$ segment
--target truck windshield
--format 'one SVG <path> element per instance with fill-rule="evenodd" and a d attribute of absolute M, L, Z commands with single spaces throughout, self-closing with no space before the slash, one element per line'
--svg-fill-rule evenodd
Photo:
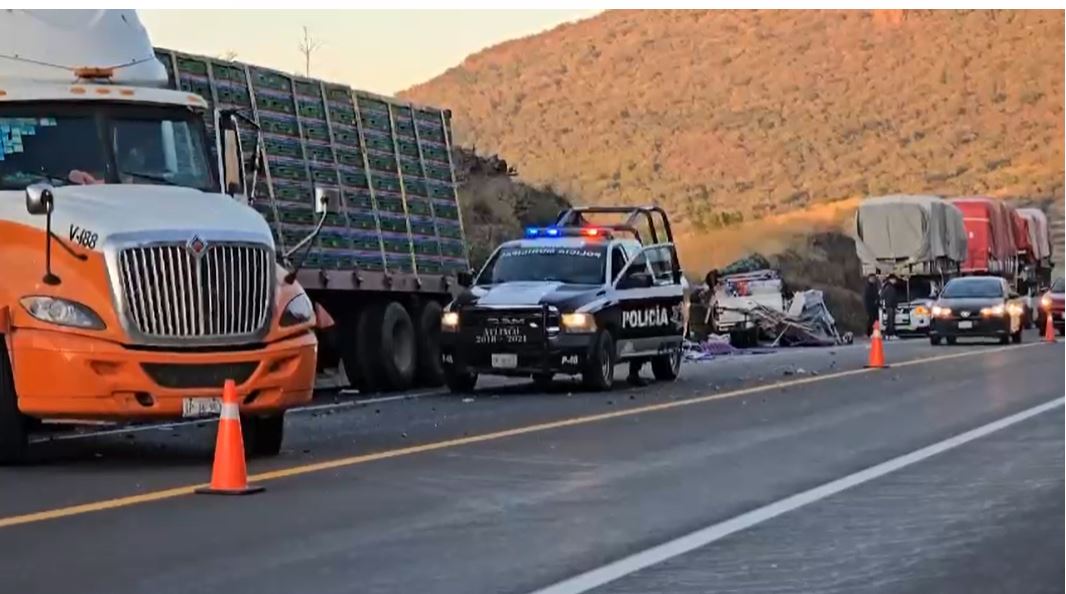
<path fill-rule="evenodd" d="M 183 108 L 76 104 L 40 104 L 0 107 L 0 190 L 20 190 L 37 181 L 46 180 L 55 185 L 94 184 L 157 184 L 187 187 L 206 191 L 217 188 L 207 149 L 202 121 L 198 115 Z"/>
<path fill-rule="evenodd" d="M 1004 296 L 1001 282 L 997 279 L 991 278 L 970 278 L 966 279 L 956 279 L 949 282 L 946 286 L 941 297 L 948 298 L 998 298 Z"/>
<path fill-rule="evenodd" d="M 501 249 L 486 266 L 478 279 L 478 285 L 488 285 L 519 281 L 552 281 L 570 284 L 600 284 L 604 282 L 606 250 L 603 246 L 542 246 L 522 247 L 516 246 Z"/>

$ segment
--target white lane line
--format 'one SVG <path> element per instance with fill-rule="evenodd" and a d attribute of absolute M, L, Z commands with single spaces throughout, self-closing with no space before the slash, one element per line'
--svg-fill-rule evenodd
<path fill-rule="evenodd" d="M 700 548 L 739 531 L 752 527 L 786 513 L 896 471 L 1046 412 L 1063 406 L 1065 398 L 1058 398 L 898 457 L 753 510 L 603 566 L 562 581 L 533 593 L 538 594 L 577 594 L 586 592 L 651 566 Z"/>
<path fill-rule="evenodd" d="M 152 424 L 93 431 L 89 431 L 66 434 L 44 435 L 31 438 L 30 443 L 43 443 L 75 440 L 154 431 L 167 431 L 175 428 L 191 426 L 199 426 L 216 423 L 218 418 L 208 418 L 166 423 Z M 361 399 L 340 402 L 301 406 L 289 409 L 288 413 L 299 414 L 329 410 L 334 410 L 364 406 L 371 404 L 413 399 L 447 393 L 441 390 L 431 390 L 381 397 Z"/>

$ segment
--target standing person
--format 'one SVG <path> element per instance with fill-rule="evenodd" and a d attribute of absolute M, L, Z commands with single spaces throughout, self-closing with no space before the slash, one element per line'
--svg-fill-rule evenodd
<path fill-rule="evenodd" d="M 869 338 L 872 334 L 874 323 L 878 320 L 881 303 L 881 299 L 879 281 L 876 274 L 870 273 L 867 277 L 867 281 L 864 288 L 863 298 L 865 310 L 867 315 L 866 336 Z"/>
<path fill-rule="evenodd" d="M 896 338 L 895 320 L 896 308 L 899 302 L 899 293 L 897 285 L 898 279 L 895 274 L 890 274 L 887 279 L 881 293 L 883 303 L 886 314 L 886 338 L 892 339 Z"/>

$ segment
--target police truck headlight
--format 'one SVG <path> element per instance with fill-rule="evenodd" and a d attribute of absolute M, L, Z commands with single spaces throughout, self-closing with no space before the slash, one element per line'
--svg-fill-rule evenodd
<path fill-rule="evenodd" d="M 283 327 L 293 326 L 310 322 L 314 320 L 314 307 L 306 293 L 301 293 L 289 301 L 284 309 L 280 319 L 280 325 Z"/>
<path fill-rule="evenodd" d="M 458 312 L 449 311 L 442 314 L 441 321 L 441 331 L 454 332 L 458 331 L 460 322 L 460 317 Z"/>
<path fill-rule="evenodd" d="M 564 331 L 578 333 L 595 331 L 596 327 L 594 318 L 591 314 L 578 312 L 576 313 L 564 313 L 561 317 L 561 326 Z"/>
<path fill-rule="evenodd" d="M 96 330 L 104 329 L 105 325 L 98 315 L 89 307 L 74 301 L 46 296 L 31 296 L 22 298 L 21 303 L 28 313 L 38 320 L 56 325 Z"/>

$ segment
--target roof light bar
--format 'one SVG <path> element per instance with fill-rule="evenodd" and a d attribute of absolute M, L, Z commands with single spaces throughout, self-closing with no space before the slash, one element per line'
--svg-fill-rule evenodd
<path fill-rule="evenodd" d="M 610 230 L 599 227 L 556 227 L 529 227 L 525 228 L 525 235 L 527 238 L 550 237 L 576 237 L 599 238 L 606 238 L 610 236 Z"/>

